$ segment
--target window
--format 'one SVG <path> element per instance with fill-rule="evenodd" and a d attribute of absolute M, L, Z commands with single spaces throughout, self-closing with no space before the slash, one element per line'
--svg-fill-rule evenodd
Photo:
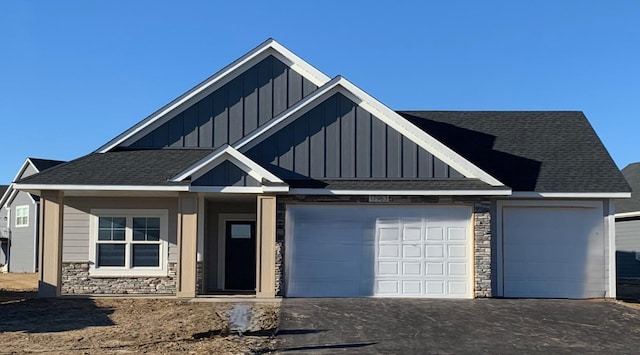
<path fill-rule="evenodd" d="M 95 275 L 115 276 L 124 275 L 149 276 L 166 275 L 167 235 L 167 210 L 92 210 L 92 215 L 90 259 L 91 263 L 90 274 Z"/>
<path fill-rule="evenodd" d="M 17 206 L 16 209 L 16 215 L 15 226 L 18 227 L 27 227 L 29 223 L 29 206 Z"/>

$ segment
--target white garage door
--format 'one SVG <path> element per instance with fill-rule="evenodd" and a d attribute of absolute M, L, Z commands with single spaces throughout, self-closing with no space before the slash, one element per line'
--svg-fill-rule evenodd
<path fill-rule="evenodd" d="M 583 298 L 604 297 L 606 288 L 605 250 L 602 205 L 597 204 L 592 207 L 573 208 L 560 206 L 551 207 L 503 206 L 503 270 L 504 296 L 509 297 L 572 298 Z"/>
<path fill-rule="evenodd" d="M 465 206 L 433 207 L 353 205 L 347 206 L 316 206 L 291 206 L 287 207 L 286 271 L 287 278 L 286 293 L 288 297 L 363 297 L 367 296 L 406 297 L 472 298 L 471 209 Z"/>

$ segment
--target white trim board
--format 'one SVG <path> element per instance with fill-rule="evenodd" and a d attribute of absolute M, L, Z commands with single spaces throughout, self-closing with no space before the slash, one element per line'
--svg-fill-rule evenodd
<path fill-rule="evenodd" d="M 384 123 L 412 141 L 445 163 L 469 178 L 477 178 L 493 186 L 503 186 L 505 185 L 425 132 L 357 87 L 341 76 L 338 76 L 303 99 L 250 134 L 232 145 L 241 152 L 245 152 L 254 147 L 290 123 L 294 121 L 331 96 L 337 93 L 341 93 L 361 107 L 371 113 Z"/>
<path fill-rule="evenodd" d="M 625 192 L 587 192 L 583 193 L 573 192 L 513 192 L 512 197 L 515 198 L 595 198 L 599 199 L 604 198 L 631 198 L 631 193 Z"/>
<path fill-rule="evenodd" d="M 225 67 L 204 81 L 138 123 L 99 148 L 96 152 L 105 153 L 118 146 L 134 140 L 152 130 L 186 109 L 194 103 L 208 95 L 232 80 L 251 67 L 270 55 L 272 55 L 298 73 L 316 85 L 321 86 L 329 81 L 328 77 L 317 69 L 274 40 L 270 38 L 257 47 Z"/>
<path fill-rule="evenodd" d="M 511 190 L 337 190 L 325 189 L 303 188 L 289 188 L 289 194 L 294 195 L 381 195 L 404 196 L 409 195 L 432 196 L 508 196 L 511 194 Z"/>
<path fill-rule="evenodd" d="M 229 145 L 225 144 L 213 152 L 169 180 L 173 182 L 179 182 L 191 176 L 193 181 L 204 175 L 223 162 L 228 160 L 260 183 L 264 179 L 274 183 L 283 183 L 282 180 Z"/>
<path fill-rule="evenodd" d="M 636 211 L 634 212 L 629 212 L 617 213 L 615 214 L 615 218 L 627 218 L 636 217 L 640 217 L 640 211 Z"/>

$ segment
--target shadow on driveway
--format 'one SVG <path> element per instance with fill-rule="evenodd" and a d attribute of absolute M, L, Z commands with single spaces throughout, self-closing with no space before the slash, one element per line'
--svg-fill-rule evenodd
<path fill-rule="evenodd" d="M 557 353 L 635 353 L 640 346 L 640 311 L 610 301 L 594 300 L 485 299 L 465 300 L 390 299 L 370 298 L 366 299 L 285 299 L 282 303 L 281 316 L 275 349 L 278 353 L 328 354 L 339 352 L 364 353 L 511 353 L 534 352 Z"/>

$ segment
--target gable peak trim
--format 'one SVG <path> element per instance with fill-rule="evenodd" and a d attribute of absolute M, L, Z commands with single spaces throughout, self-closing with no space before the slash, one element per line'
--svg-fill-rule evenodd
<path fill-rule="evenodd" d="M 266 180 L 273 183 L 284 184 L 282 180 L 232 147 L 225 144 L 210 154 L 170 179 L 171 182 L 179 182 L 183 181 L 189 177 L 192 177 L 192 181 L 198 178 L 225 161 L 229 161 L 249 175 L 260 182 Z"/>

